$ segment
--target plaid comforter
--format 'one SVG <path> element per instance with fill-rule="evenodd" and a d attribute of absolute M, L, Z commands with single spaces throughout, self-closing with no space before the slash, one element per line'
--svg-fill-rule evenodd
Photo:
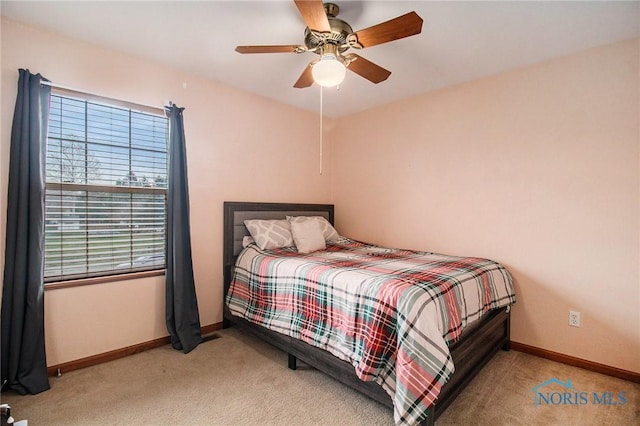
<path fill-rule="evenodd" d="M 389 249 L 344 238 L 335 243 L 328 243 L 327 250 L 301 255 L 293 248 L 262 251 L 254 244 L 247 246 L 238 258 L 226 302 L 232 314 L 328 351 L 337 357 L 351 363 L 360 379 L 379 383 L 393 399 L 395 424 L 415 424 L 425 419 L 428 407 L 435 402 L 442 387 L 455 370 L 447 347 L 459 338 L 466 325 L 478 319 L 487 311 L 512 304 L 515 300 L 512 278 L 507 270 L 498 263 L 481 258 L 455 257 L 417 251 Z"/>

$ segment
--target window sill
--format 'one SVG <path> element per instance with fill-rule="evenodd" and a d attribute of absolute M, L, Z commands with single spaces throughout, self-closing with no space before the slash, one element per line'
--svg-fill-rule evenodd
<path fill-rule="evenodd" d="M 149 277 L 165 275 L 165 269 L 160 270 L 145 271 L 106 276 L 93 278 L 86 278 L 74 280 L 45 283 L 44 287 L 45 291 L 59 289 L 106 283 L 126 280 L 130 280 Z"/>

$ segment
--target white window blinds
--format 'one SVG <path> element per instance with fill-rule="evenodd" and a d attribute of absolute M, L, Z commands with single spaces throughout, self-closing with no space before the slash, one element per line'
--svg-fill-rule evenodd
<path fill-rule="evenodd" d="M 165 117 L 58 95 L 52 95 L 48 131 L 46 169 L 45 254 L 45 281 L 50 282 L 164 268 L 166 218 L 168 121 Z"/>

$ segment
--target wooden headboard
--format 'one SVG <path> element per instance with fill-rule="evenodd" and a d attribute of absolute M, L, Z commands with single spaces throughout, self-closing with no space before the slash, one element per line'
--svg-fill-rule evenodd
<path fill-rule="evenodd" d="M 324 216 L 333 226 L 334 222 L 334 206 L 330 204 L 313 204 L 279 203 L 235 202 L 224 202 L 224 226 L 223 249 L 224 295 L 226 295 L 231 279 L 231 272 L 236 259 L 242 248 L 243 237 L 249 234 L 244 224 L 244 220 L 251 219 L 284 219 L 288 216 Z"/>

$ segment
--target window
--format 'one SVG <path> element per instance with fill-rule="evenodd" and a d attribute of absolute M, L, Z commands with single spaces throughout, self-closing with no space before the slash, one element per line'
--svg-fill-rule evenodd
<path fill-rule="evenodd" d="M 166 117 L 53 94 L 51 100 L 47 144 L 45 209 L 45 282 L 69 280 L 165 268 L 168 121 Z"/>

